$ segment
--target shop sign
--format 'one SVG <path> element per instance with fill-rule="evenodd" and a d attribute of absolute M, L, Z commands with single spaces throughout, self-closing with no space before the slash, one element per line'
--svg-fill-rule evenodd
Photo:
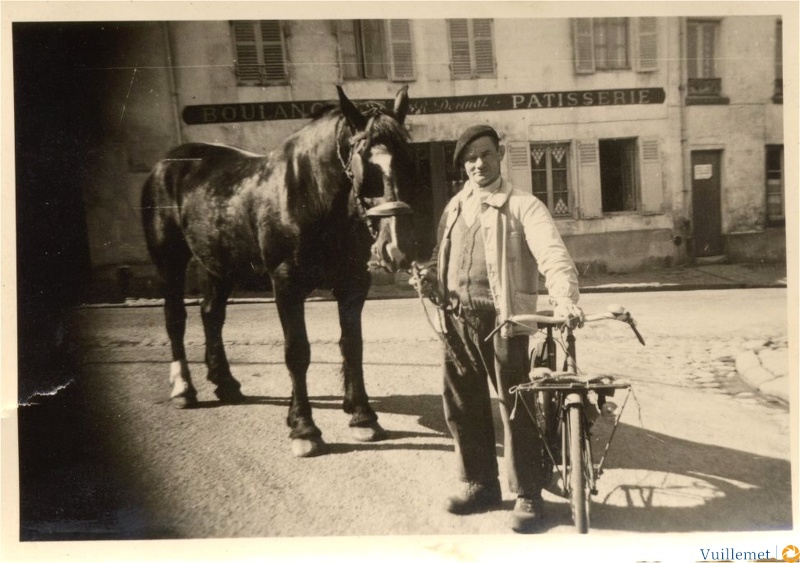
<path fill-rule="evenodd" d="M 648 105 L 665 103 L 665 93 L 663 88 L 632 88 L 597 90 L 485 95 L 419 98 L 410 100 L 409 115 L 421 115 L 493 111 L 596 107 L 627 105 Z M 306 119 L 325 106 L 326 101 L 295 101 L 291 102 L 263 102 L 228 104 L 210 104 L 186 106 L 183 111 L 183 119 L 186 124 L 213 124 L 239 122 Z M 363 110 L 370 107 L 391 108 L 394 100 L 354 100 L 355 104 Z"/>

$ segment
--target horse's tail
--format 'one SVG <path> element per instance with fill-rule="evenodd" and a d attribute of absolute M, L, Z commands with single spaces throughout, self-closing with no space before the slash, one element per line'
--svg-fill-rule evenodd
<path fill-rule="evenodd" d="M 141 197 L 141 210 L 142 224 L 148 250 L 157 267 L 161 268 L 165 262 L 179 255 L 189 254 L 188 246 L 183 235 L 180 222 L 181 210 L 181 174 L 182 162 L 173 158 L 174 149 L 162 160 L 156 163 L 144 184 Z"/>

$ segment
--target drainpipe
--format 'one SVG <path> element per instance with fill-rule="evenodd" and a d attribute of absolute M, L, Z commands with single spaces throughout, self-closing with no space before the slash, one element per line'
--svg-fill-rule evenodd
<path fill-rule="evenodd" d="M 685 237 L 685 248 L 689 261 L 693 263 L 693 227 L 690 216 L 690 208 L 691 162 L 688 142 L 686 98 L 688 86 L 688 70 L 686 64 L 686 17 L 678 17 L 679 31 L 679 59 L 678 64 L 679 88 L 679 107 L 680 139 L 682 170 L 682 188 L 681 231 Z"/>
<path fill-rule="evenodd" d="M 175 144 L 182 144 L 184 138 L 179 105 L 177 84 L 176 71 L 173 58 L 173 54 L 172 41 L 168 22 L 163 22 L 162 26 L 164 41 L 167 70 L 167 78 L 175 131 Z"/>

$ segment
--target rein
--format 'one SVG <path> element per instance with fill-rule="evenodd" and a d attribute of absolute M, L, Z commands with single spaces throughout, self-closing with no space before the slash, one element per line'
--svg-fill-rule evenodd
<path fill-rule="evenodd" d="M 377 240 L 379 234 L 372 223 L 371 218 L 381 218 L 413 213 L 411 207 L 398 199 L 388 201 L 372 206 L 368 206 L 364 197 L 361 193 L 361 187 L 363 180 L 363 166 L 362 170 L 362 178 L 357 178 L 353 168 L 353 160 L 356 155 L 361 156 L 367 148 L 370 135 L 376 117 L 374 114 L 369 120 L 365 129 L 352 137 L 348 141 L 350 148 L 347 163 L 342 155 L 341 145 L 338 141 L 343 121 L 342 119 L 337 127 L 337 155 L 346 175 L 351 183 L 351 195 L 360 219 L 366 224 L 373 239 Z"/>

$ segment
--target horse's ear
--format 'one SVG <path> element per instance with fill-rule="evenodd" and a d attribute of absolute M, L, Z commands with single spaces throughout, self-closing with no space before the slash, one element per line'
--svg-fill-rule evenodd
<path fill-rule="evenodd" d="M 348 121 L 357 131 L 363 131 L 366 127 L 368 122 L 367 118 L 363 115 L 349 99 L 344 92 L 341 87 L 337 85 L 336 87 L 339 95 L 340 108 Z"/>
<path fill-rule="evenodd" d="M 397 93 L 394 104 L 394 113 L 398 122 L 401 124 L 403 123 L 409 108 L 408 85 L 406 84 Z"/>

